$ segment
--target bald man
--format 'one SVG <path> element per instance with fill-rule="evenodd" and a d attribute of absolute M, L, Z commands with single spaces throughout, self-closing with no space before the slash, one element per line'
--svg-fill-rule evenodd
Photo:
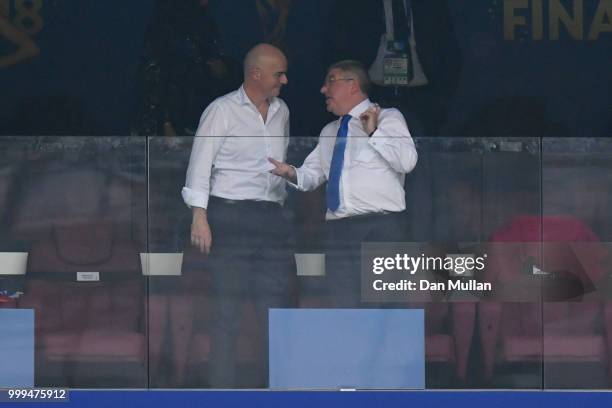
<path fill-rule="evenodd" d="M 237 331 L 241 320 L 244 300 L 249 299 L 253 302 L 262 337 L 259 346 L 260 364 L 257 383 L 248 384 L 252 387 L 265 386 L 267 382 L 267 309 L 291 306 L 291 289 L 294 270 L 292 253 L 288 247 L 288 223 L 283 220 L 282 205 L 286 197 L 285 182 L 270 173 L 269 155 L 282 162 L 285 158 L 289 132 L 289 111 L 286 105 L 278 96 L 283 85 L 287 84 L 287 60 L 280 50 L 268 44 L 259 44 L 247 54 L 244 63 L 244 81 L 240 89 L 217 99 L 208 106 L 202 115 L 193 145 L 185 185 L 182 191 L 183 200 L 192 210 L 191 242 L 201 252 L 208 255 L 214 293 L 213 308 L 210 385 L 214 388 L 234 388 L 246 383 L 236 377 L 235 347 Z"/>

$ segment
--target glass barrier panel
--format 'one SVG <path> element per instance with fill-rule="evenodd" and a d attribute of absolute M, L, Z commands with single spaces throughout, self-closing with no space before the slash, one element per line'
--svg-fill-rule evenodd
<path fill-rule="evenodd" d="M 1 281 L 4 294 L 14 298 L 14 307 L 35 310 L 35 385 L 54 387 L 147 387 L 147 340 L 145 312 L 146 289 L 138 261 L 137 248 L 143 236 L 138 227 L 145 224 L 145 139 L 125 137 L 2 137 L 0 143 L 3 154 L 3 185 L 7 186 L 3 194 L 2 257 L 23 253 L 22 270 L 13 269 L 18 263 L 4 258 Z"/>
<path fill-rule="evenodd" d="M 542 231 L 544 255 L 542 269 L 547 276 L 555 302 L 545 303 L 543 311 L 544 357 L 544 388 L 595 389 L 610 388 L 609 334 L 612 329 L 609 304 L 611 261 L 610 242 L 612 235 L 609 213 L 612 172 L 612 142 L 608 139 L 581 138 L 577 139 L 544 138 L 542 144 L 542 198 L 544 219 Z"/>

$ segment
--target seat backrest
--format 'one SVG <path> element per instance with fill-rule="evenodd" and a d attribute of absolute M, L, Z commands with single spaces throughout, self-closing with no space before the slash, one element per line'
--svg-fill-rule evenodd
<path fill-rule="evenodd" d="M 117 231 L 118 227 L 109 221 L 101 220 L 82 224 L 54 225 L 51 233 L 45 238 L 34 243 L 30 253 L 28 267 L 28 274 L 42 274 L 47 277 L 52 274 L 73 274 L 77 272 L 86 272 L 96 271 L 108 278 L 119 279 L 140 275 L 140 267 L 138 253 L 134 243 L 121 237 Z M 66 280 L 74 280 L 76 276 L 65 276 Z M 64 279 L 58 275 L 55 279 Z"/>

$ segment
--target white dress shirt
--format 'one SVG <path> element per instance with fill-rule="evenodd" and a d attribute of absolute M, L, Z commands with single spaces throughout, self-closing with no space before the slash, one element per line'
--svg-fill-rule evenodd
<path fill-rule="evenodd" d="M 327 220 L 372 213 L 399 212 L 406 209 L 404 186 L 405 174 L 411 171 L 416 164 L 418 156 L 403 115 L 396 109 L 381 109 L 377 130 L 369 138 L 358 117 L 373 105 L 368 98 L 351 110 L 346 147 L 340 183 L 340 207 L 334 212 L 328 210 L 326 216 Z M 320 134 L 319 143 L 306 159 L 301 167 L 297 169 L 297 188 L 304 191 L 314 190 L 328 179 L 336 137 L 340 124 L 339 119 L 324 127 Z"/>
<path fill-rule="evenodd" d="M 285 181 L 268 172 L 274 167 L 268 160 L 268 156 L 284 162 L 289 139 L 289 111 L 287 105 L 279 98 L 271 98 L 266 122 L 242 88 L 219 98 L 212 102 L 203 113 L 194 140 L 186 180 L 186 184 L 182 191 L 184 202 L 191 207 L 207 208 L 210 195 L 228 199 L 268 201 L 282 203 L 286 196 Z"/>

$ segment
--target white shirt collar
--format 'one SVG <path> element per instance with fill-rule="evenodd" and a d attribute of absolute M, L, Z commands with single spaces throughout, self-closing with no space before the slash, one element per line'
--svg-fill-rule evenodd
<path fill-rule="evenodd" d="M 242 105 L 250 105 L 255 106 L 246 93 L 245 88 L 244 90 L 244 84 L 237 90 L 236 97 L 238 103 Z M 269 98 L 270 111 L 276 111 L 280 103 L 276 97 Z"/>
<path fill-rule="evenodd" d="M 373 105 L 369 98 L 367 98 L 361 102 L 354 107 L 353 107 L 349 113 L 353 118 L 359 118 L 361 114 L 362 114 L 369 108 Z"/>

